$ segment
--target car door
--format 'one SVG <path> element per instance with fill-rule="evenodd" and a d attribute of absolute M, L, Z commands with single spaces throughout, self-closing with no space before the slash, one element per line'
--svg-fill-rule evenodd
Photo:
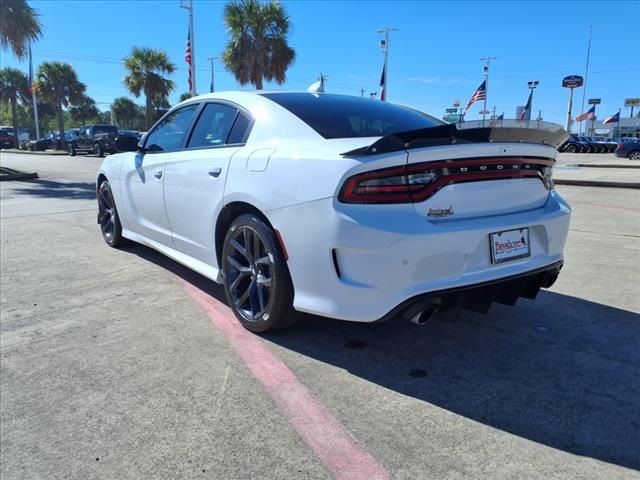
<path fill-rule="evenodd" d="M 125 165 L 123 172 L 124 205 L 128 228 L 150 240 L 173 248 L 173 242 L 164 202 L 164 181 L 165 165 L 179 155 L 199 104 L 194 103 L 170 112 L 153 128 L 146 137 L 143 150 L 137 152 L 130 165 Z"/>
<path fill-rule="evenodd" d="M 230 162 L 234 154 L 242 148 L 250 122 L 250 116 L 232 105 L 219 102 L 206 102 L 203 107 L 194 126 L 185 150 L 167 162 L 165 180 L 165 202 L 168 216 L 172 229 L 175 248 L 183 253 L 214 267 L 218 267 L 215 252 L 215 223 L 222 206 L 225 182 Z"/>

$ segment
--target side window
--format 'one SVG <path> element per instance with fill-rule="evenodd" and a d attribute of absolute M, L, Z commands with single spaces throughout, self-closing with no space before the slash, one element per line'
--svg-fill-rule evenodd
<path fill-rule="evenodd" d="M 145 145 L 146 149 L 151 152 L 172 151 L 179 149 L 186 134 L 193 117 L 199 105 L 197 104 L 190 104 L 171 113 L 148 134 Z"/>
<path fill-rule="evenodd" d="M 224 104 L 208 103 L 205 106 L 196 124 L 192 134 L 187 148 L 210 147 L 223 145 L 227 143 L 228 136 L 237 114 L 237 109 Z"/>
<path fill-rule="evenodd" d="M 240 112 L 238 115 L 230 133 L 227 143 L 230 144 L 236 144 L 243 143 L 245 139 L 250 122 L 250 119 L 244 113 Z"/>

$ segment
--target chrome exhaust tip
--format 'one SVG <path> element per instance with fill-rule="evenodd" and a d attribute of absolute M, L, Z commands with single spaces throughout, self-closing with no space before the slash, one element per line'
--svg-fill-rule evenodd
<path fill-rule="evenodd" d="M 440 305 L 433 304 L 415 314 L 410 320 L 410 322 L 420 326 L 424 325 L 431 320 L 434 316 L 440 309 Z"/>

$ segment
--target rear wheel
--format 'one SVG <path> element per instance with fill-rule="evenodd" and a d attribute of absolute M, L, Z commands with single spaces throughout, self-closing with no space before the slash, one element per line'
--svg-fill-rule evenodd
<path fill-rule="evenodd" d="M 576 148 L 575 145 L 571 144 L 570 144 L 565 148 L 565 152 L 570 153 L 574 153 L 576 152 Z"/>
<path fill-rule="evenodd" d="M 104 151 L 102 147 L 99 143 L 95 143 L 97 144 L 94 144 L 94 154 L 98 157 L 103 157 L 104 155 Z"/>
<path fill-rule="evenodd" d="M 293 308 L 293 286 L 284 257 L 274 231 L 262 220 L 254 215 L 246 214 L 240 216 L 233 221 L 226 235 L 223 246 L 221 262 L 223 267 L 225 292 L 229 305 L 238 319 L 245 328 L 256 333 L 283 329 L 295 323 L 298 315 Z"/>
<path fill-rule="evenodd" d="M 122 228 L 109 182 L 105 180 L 100 185 L 98 192 L 98 221 L 104 241 L 110 246 L 115 248 L 126 244 L 126 240 L 122 236 Z"/>

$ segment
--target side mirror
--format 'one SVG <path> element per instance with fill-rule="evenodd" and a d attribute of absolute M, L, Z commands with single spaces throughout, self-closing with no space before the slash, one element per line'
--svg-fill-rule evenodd
<path fill-rule="evenodd" d="M 127 152 L 134 151 L 138 150 L 138 142 L 136 138 L 130 137 L 118 137 L 115 143 L 117 152 Z"/>

